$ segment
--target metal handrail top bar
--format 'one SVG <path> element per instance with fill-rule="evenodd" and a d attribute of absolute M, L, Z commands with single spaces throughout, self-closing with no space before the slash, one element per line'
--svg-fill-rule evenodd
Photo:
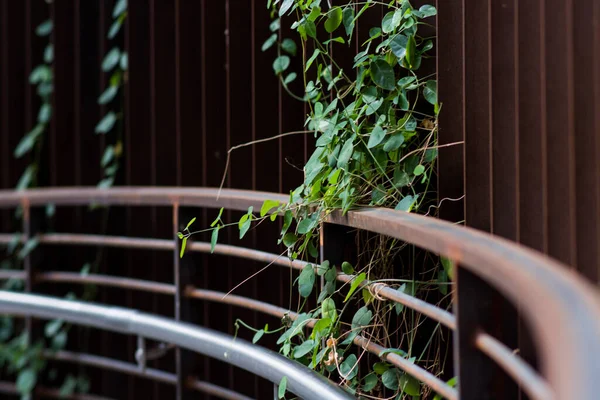
<path fill-rule="evenodd" d="M 341 388 L 321 375 L 272 351 L 212 330 L 120 307 L 110 307 L 76 301 L 65 300 L 44 296 L 0 291 L 0 312 L 13 315 L 30 316 L 45 319 L 61 319 L 73 323 L 127 334 L 131 334 L 169 343 L 197 352 L 249 371 L 276 384 L 285 376 L 288 390 L 304 398 L 313 398 L 339 400 L 354 398 Z"/>

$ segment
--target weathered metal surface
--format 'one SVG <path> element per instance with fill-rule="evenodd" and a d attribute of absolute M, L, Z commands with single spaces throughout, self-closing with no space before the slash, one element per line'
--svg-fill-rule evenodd
<path fill-rule="evenodd" d="M 0 291 L 0 307 L 4 313 L 14 315 L 26 315 L 39 318 L 58 318 L 73 323 L 129 334 L 137 335 L 159 341 L 175 344 L 247 370 L 274 383 L 279 383 L 283 376 L 287 377 L 289 391 L 305 398 L 334 399 L 347 399 L 351 398 L 346 392 L 322 376 L 274 352 L 248 343 L 240 339 L 233 340 L 230 336 L 204 328 L 155 316 L 124 308 L 102 306 L 41 296 Z"/>
<path fill-rule="evenodd" d="M 530 399 L 535 400 L 552 400 L 554 396 L 552 389 L 537 372 L 518 355 L 516 351 L 512 350 L 492 336 L 484 332 L 479 332 L 475 338 L 475 346 L 482 352 L 504 369 L 523 389 Z"/>

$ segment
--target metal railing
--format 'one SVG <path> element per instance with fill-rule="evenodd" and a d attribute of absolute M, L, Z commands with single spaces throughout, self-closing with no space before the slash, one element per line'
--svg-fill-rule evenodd
<path fill-rule="evenodd" d="M 435 219 L 386 209 L 371 209 L 362 211 L 351 211 L 344 215 L 334 213 L 328 217 L 327 224 L 335 224 L 390 236 L 453 260 L 456 264 L 454 299 L 455 315 L 410 295 L 401 293 L 382 283 L 363 282 L 362 286 L 372 286 L 382 298 L 400 303 L 436 321 L 454 331 L 455 370 L 458 374 L 459 388 L 453 388 L 429 372 L 397 354 L 385 353 L 381 358 L 418 379 L 448 399 L 472 399 L 472 390 L 478 383 L 478 376 L 461 379 L 462 373 L 476 357 L 486 357 L 480 366 L 482 379 L 494 380 L 486 375 L 486 370 L 495 365 L 501 368 L 518 383 L 521 389 L 532 399 L 593 399 L 597 392 L 596 380 L 600 373 L 600 302 L 596 289 L 562 264 L 511 242 Z M 77 283 L 87 283 L 174 295 L 175 320 L 180 320 L 179 308 L 182 297 L 233 304 L 278 317 L 288 314 L 292 320 L 296 315 L 283 308 L 253 299 L 182 286 L 176 234 L 179 226 L 178 211 L 181 206 L 221 208 L 244 211 L 251 205 L 256 209 L 267 199 L 285 202 L 288 197 L 276 194 L 234 190 L 223 190 L 217 199 L 217 189 L 151 188 L 118 188 L 107 190 L 91 188 L 67 188 L 63 189 L 42 189 L 18 192 L 0 191 L 0 208 L 22 207 L 24 216 L 23 233 L 19 240 L 24 242 L 30 239 L 30 208 L 52 203 L 58 206 L 96 204 L 128 206 L 172 206 L 174 240 L 142 239 L 95 235 L 41 234 L 37 239 L 44 244 L 96 245 L 173 251 L 174 285 L 100 275 L 83 276 L 73 273 L 54 271 L 34 273 L 26 255 L 24 271 L 1 271 L 0 278 L 26 279 L 26 291 L 31 291 L 32 283 L 45 281 Z M 539 361 L 539 372 L 517 355 L 515 349 L 504 344 L 479 322 L 480 313 L 490 312 L 483 305 L 473 312 L 471 304 L 479 300 L 468 295 L 474 283 L 488 285 L 510 301 L 519 310 L 532 334 Z M 228 245 L 216 245 L 215 253 L 300 269 L 307 265 L 300 261 L 291 261 L 274 254 Z M 41 316 L 39 307 L 22 296 L 10 303 L 7 297 L 0 297 L 0 305 L 21 304 L 20 313 Z M 378 356 L 384 348 L 358 335 L 353 343 Z M 190 243 L 189 252 L 210 252 L 210 243 Z M 181 369 L 177 366 L 175 383 L 180 394 L 183 389 Z M 338 273 L 338 280 L 349 283 L 354 276 Z M 15 235 L 0 235 L 0 243 L 10 243 Z M 187 333 L 179 337 L 176 344 L 187 343 Z"/>

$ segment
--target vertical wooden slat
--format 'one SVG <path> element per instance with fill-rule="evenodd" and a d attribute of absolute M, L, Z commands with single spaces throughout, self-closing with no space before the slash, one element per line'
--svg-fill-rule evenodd
<path fill-rule="evenodd" d="M 545 55 L 546 71 L 546 89 L 547 175 L 548 233 L 548 251 L 550 255 L 571 266 L 576 265 L 575 213 L 574 126 L 573 68 L 572 45 L 573 41 L 572 16 L 572 3 L 568 0 L 547 0 L 545 6 L 545 45 L 547 50 Z"/>
<path fill-rule="evenodd" d="M 493 226 L 492 217 L 491 176 L 492 178 L 490 149 L 491 145 L 491 85 L 490 74 L 491 70 L 490 59 L 490 0 L 464 0 L 465 8 L 465 29 L 464 33 L 465 47 L 464 51 L 465 73 L 465 108 L 467 112 L 465 118 L 465 174 L 466 210 L 465 217 L 467 225 L 486 231 L 491 231 Z"/>
<path fill-rule="evenodd" d="M 518 33 L 516 2 L 491 2 L 492 27 L 491 44 L 492 57 L 490 82 L 493 96 L 492 101 L 492 158 L 493 162 L 492 175 L 493 194 L 492 205 L 493 233 L 508 239 L 517 240 L 519 235 L 518 206 L 519 186 L 518 165 L 519 157 L 518 148 L 519 128 L 517 102 L 518 83 L 517 79 Z"/>
<path fill-rule="evenodd" d="M 573 37 L 574 91 L 574 105 L 576 112 L 573 134 L 575 145 L 576 226 L 577 244 L 576 242 L 577 268 L 584 276 L 595 282 L 600 282 L 600 247 L 598 246 L 600 234 L 600 177 L 598 173 L 600 166 L 600 155 L 597 151 L 600 140 L 600 127 L 597 123 L 596 113 L 598 109 L 594 95 L 595 85 L 590 83 L 595 81 L 596 72 L 594 66 L 597 50 L 594 46 L 595 33 L 594 18 L 594 0 L 582 0 L 573 2 Z"/>
<path fill-rule="evenodd" d="M 546 165 L 545 76 L 544 59 L 545 59 L 543 8 L 543 2 L 535 0 L 518 2 L 519 58 L 518 80 L 519 133 L 519 190 L 520 194 L 519 203 L 519 218 L 521 222 L 519 236 L 521 243 L 543 252 L 547 251 L 547 226 L 546 175 L 547 169 Z"/>
<path fill-rule="evenodd" d="M 465 65 L 464 48 L 464 11 L 463 0 L 438 0 L 437 5 L 438 10 L 437 25 L 437 68 L 439 101 L 443 111 L 439 117 L 439 128 L 438 141 L 440 145 L 465 141 L 465 82 L 464 69 Z M 464 221 L 464 169 L 465 165 L 464 156 L 464 144 L 440 149 L 438 161 L 438 201 L 441 202 L 439 212 L 440 218 L 455 222 Z"/>

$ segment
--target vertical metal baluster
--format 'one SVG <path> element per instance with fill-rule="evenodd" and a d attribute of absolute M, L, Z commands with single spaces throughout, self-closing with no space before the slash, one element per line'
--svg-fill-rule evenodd
<path fill-rule="evenodd" d="M 24 245 L 31 239 L 31 213 L 29 201 L 28 199 L 24 199 L 21 205 L 23 213 L 22 226 Z M 25 255 L 23 261 L 23 265 L 25 273 L 25 293 L 32 293 L 33 279 L 32 266 L 30 252 Z M 25 326 L 28 336 L 28 340 L 31 340 L 32 334 L 32 317 L 25 317 Z"/>
<path fill-rule="evenodd" d="M 515 321 L 516 310 L 506 310 L 507 302 L 498 292 L 484 281 L 468 270 L 457 267 L 455 273 L 457 286 L 453 303 L 454 311 L 457 318 L 457 329 L 454 334 L 454 354 L 455 372 L 459 378 L 459 391 L 461 400 L 510 399 L 518 399 L 518 386 L 502 369 L 485 355 L 475 348 L 474 339 L 478 330 L 483 330 L 501 341 L 511 348 L 516 348 L 518 344 L 518 335 L 514 325 Z"/>
<path fill-rule="evenodd" d="M 173 256 L 174 262 L 174 281 L 176 289 L 174 299 L 174 316 L 177 321 L 181 320 L 181 312 L 180 310 L 182 289 L 181 286 L 180 262 L 178 241 L 177 233 L 179 229 L 179 207 L 178 203 L 174 203 L 172 209 L 173 214 L 172 217 L 173 224 L 174 246 Z M 176 373 L 177 377 L 176 392 L 176 400 L 182 400 L 183 396 L 183 389 L 182 364 L 181 349 L 176 346 L 175 351 Z"/>

